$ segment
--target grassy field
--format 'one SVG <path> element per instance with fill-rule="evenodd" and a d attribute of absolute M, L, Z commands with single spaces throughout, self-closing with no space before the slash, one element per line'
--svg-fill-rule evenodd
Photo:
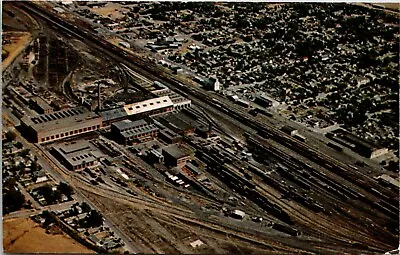
<path fill-rule="evenodd" d="M 47 234 L 45 230 L 36 223 L 30 219 L 11 219 L 3 221 L 3 248 L 5 253 L 80 253 L 78 254 L 87 253 L 95 253 L 95 252 L 87 248 L 71 238 L 64 233 L 51 234 Z"/>

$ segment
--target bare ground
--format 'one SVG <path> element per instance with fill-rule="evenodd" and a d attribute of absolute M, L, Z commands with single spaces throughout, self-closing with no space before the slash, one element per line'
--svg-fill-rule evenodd
<path fill-rule="evenodd" d="M 5 253 L 79 253 L 95 253 L 95 252 L 87 248 L 60 231 L 56 234 L 47 234 L 45 229 L 30 219 L 11 219 L 3 221 L 3 247 Z"/>

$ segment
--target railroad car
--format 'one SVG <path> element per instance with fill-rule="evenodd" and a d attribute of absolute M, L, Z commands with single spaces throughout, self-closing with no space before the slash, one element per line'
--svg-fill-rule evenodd
<path fill-rule="evenodd" d="M 297 229 L 278 223 L 274 223 L 272 226 L 272 228 L 276 230 L 293 236 L 297 236 L 301 234 L 300 233 Z"/>
<path fill-rule="evenodd" d="M 335 150 L 340 152 L 343 151 L 343 147 L 339 146 L 340 145 L 330 142 L 328 142 L 327 145 L 332 148 L 335 149 Z"/>

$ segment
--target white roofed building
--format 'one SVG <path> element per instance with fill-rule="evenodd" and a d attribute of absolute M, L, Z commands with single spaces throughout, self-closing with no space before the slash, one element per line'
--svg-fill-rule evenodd
<path fill-rule="evenodd" d="M 137 115 L 141 117 L 148 116 L 152 116 L 172 111 L 174 107 L 174 105 L 170 98 L 167 96 L 164 96 L 156 98 L 130 104 L 124 106 L 124 108 L 126 112 L 129 116 L 133 115 Z"/>

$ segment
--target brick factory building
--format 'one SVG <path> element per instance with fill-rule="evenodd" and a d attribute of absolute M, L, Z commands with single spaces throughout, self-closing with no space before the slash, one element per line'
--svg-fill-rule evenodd
<path fill-rule="evenodd" d="M 161 96 L 163 97 L 155 98 L 135 103 L 129 104 L 124 106 L 124 108 L 126 112 L 131 118 L 140 119 L 141 119 L 147 116 L 153 116 L 173 111 L 174 107 L 174 105 L 170 98 L 167 96 Z"/>
<path fill-rule="evenodd" d="M 77 135 L 94 131 L 102 127 L 102 117 L 92 112 L 87 111 L 84 107 L 73 108 L 32 117 L 24 116 L 21 120 L 21 125 L 33 142 L 41 143 L 50 142 Z"/>
<path fill-rule="evenodd" d="M 169 166 L 174 166 L 181 167 L 185 165 L 187 161 L 191 159 L 191 157 L 189 149 L 188 149 L 183 146 L 178 146 L 177 144 L 173 144 L 162 149 L 162 154 L 164 157 L 164 162 Z"/>
<path fill-rule="evenodd" d="M 159 129 L 153 123 L 149 123 L 142 119 L 142 120 L 133 121 L 127 120 L 120 121 L 115 123 L 111 124 L 111 131 L 114 137 L 120 142 L 124 144 L 131 144 L 137 142 L 142 142 L 150 140 L 157 136 Z"/>
<path fill-rule="evenodd" d="M 81 141 L 78 143 L 60 144 L 53 147 L 52 150 L 53 155 L 68 169 L 74 171 L 92 167 L 96 166 L 98 163 L 97 159 L 98 157 L 91 147 L 89 141 Z"/>

